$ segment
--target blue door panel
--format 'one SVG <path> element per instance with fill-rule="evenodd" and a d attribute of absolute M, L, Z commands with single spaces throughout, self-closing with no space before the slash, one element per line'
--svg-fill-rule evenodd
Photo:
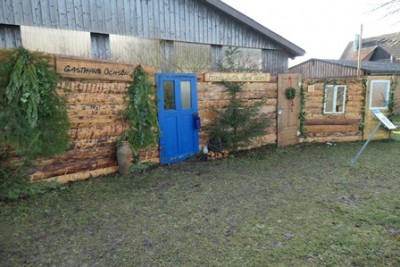
<path fill-rule="evenodd" d="M 194 121 L 195 116 L 198 112 L 197 107 L 196 74 L 174 74 L 161 73 L 156 76 L 157 83 L 158 109 L 159 122 L 161 131 L 160 140 L 160 164 L 167 164 L 183 160 L 199 152 L 198 130 L 195 126 Z M 188 91 L 190 94 L 190 101 L 188 101 Z M 190 90 L 188 90 L 188 84 L 190 84 Z"/>
<path fill-rule="evenodd" d="M 163 133 L 166 132 L 161 137 L 163 140 L 163 150 L 165 154 L 166 157 L 170 157 L 177 154 L 178 152 L 178 143 L 177 145 L 178 134 L 177 119 L 174 115 L 170 117 L 166 117 L 165 120 L 165 128 L 163 132 Z"/>
<path fill-rule="evenodd" d="M 194 136 L 192 135 L 194 131 L 193 126 L 193 115 L 189 114 L 183 114 L 180 118 L 178 130 L 179 134 L 179 141 L 180 139 L 179 146 L 179 150 L 183 153 L 190 153 L 193 151 L 194 143 Z"/>

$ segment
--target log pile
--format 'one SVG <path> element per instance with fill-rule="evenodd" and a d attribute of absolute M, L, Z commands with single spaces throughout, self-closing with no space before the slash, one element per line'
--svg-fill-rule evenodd
<path fill-rule="evenodd" d="M 215 160 L 220 159 L 227 158 L 229 154 L 230 153 L 226 150 L 221 150 L 223 151 L 212 151 L 208 152 L 207 157 L 206 156 L 207 161 Z"/>

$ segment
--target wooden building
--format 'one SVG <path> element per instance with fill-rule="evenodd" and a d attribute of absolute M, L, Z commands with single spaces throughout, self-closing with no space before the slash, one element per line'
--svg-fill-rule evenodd
<path fill-rule="evenodd" d="M 78 0 L 14 0 L 12 1 L 0 1 L 0 47 L 14 47 L 22 45 L 26 48 L 56 54 L 111 60 L 132 63 L 140 63 L 154 66 L 159 71 L 181 71 L 198 72 L 217 69 L 223 62 L 224 51 L 229 47 L 240 47 L 237 60 L 248 69 L 275 74 L 288 71 L 288 59 L 303 55 L 305 51 L 276 33 L 266 28 L 233 8 L 218 0 Z"/>
<path fill-rule="evenodd" d="M 378 61 L 395 62 L 400 63 L 400 32 L 396 33 L 386 34 L 384 35 L 371 37 L 362 39 L 362 44 L 360 54 L 360 61 Z M 358 45 L 357 40 L 348 43 L 340 58 L 342 60 L 358 60 Z"/>
<path fill-rule="evenodd" d="M 358 72 L 358 62 L 350 60 L 337 60 L 311 59 L 288 69 L 290 73 L 300 73 L 303 78 L 303 85 L 305 89 L 306 135 L 308 141 L 352 141 L 366 139 L 378 123 L 373 113 L 373 109 L 380 109 L 384 114 L 389 115 L 390 94 L 394 93 L 394 114 L 400 114 L 400 91 L 398 87 L 400 80 L 400 64 L 386 61 L 360 61 L 360 68 Z M 389 132 L 383 129 L 377 133 L 376 138 L 389 138 Z"/>
<path fill-rule="evenodd" d="M 307 61 L 294 66 L 289 69 L 290 73 L 301 73 L 304 79 L 316 79 L 339 78 L 346 78 L 357 77 L 357 73 L 358 65 L 357 61 L 347 60 L 338 60 L 316 59 L 311 59 Z M 379 75 L 400 75 L 400 64 L 396 63 L 388 62 L 378 62 L 367 61 L 361 62 L 360 69 L 360 76 Z"/>

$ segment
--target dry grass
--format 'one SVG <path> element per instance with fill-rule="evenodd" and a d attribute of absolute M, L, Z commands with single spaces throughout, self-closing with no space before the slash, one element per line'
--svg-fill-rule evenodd
<path fill-rule="evenodd" d="M 157 168 L 142 175 L 126 178 L 110 176 L 72 184 L 53 192 L 26 200 L 0 204 L 0 257 L 2 266 L 400 266 L 400 142 L 371 142 L 355 166 L 350 167 L 349 161 L 356 153 L 363 143 L 348 143 L 329 146 L 315 144 L 283 149 L 266 148 L 224 160 L 212 162 L 187 161 L 170 166 Z"/>

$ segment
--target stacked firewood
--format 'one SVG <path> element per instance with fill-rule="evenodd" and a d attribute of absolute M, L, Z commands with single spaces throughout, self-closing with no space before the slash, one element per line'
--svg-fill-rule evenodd
<path fill-rule="evenodd" d="M 215 160 L 224 158 L 228 157 L 229 153 L 227 150 L 223 150 L 221 151 L 209 151 L 207 154 L 207 160 Z"/>

